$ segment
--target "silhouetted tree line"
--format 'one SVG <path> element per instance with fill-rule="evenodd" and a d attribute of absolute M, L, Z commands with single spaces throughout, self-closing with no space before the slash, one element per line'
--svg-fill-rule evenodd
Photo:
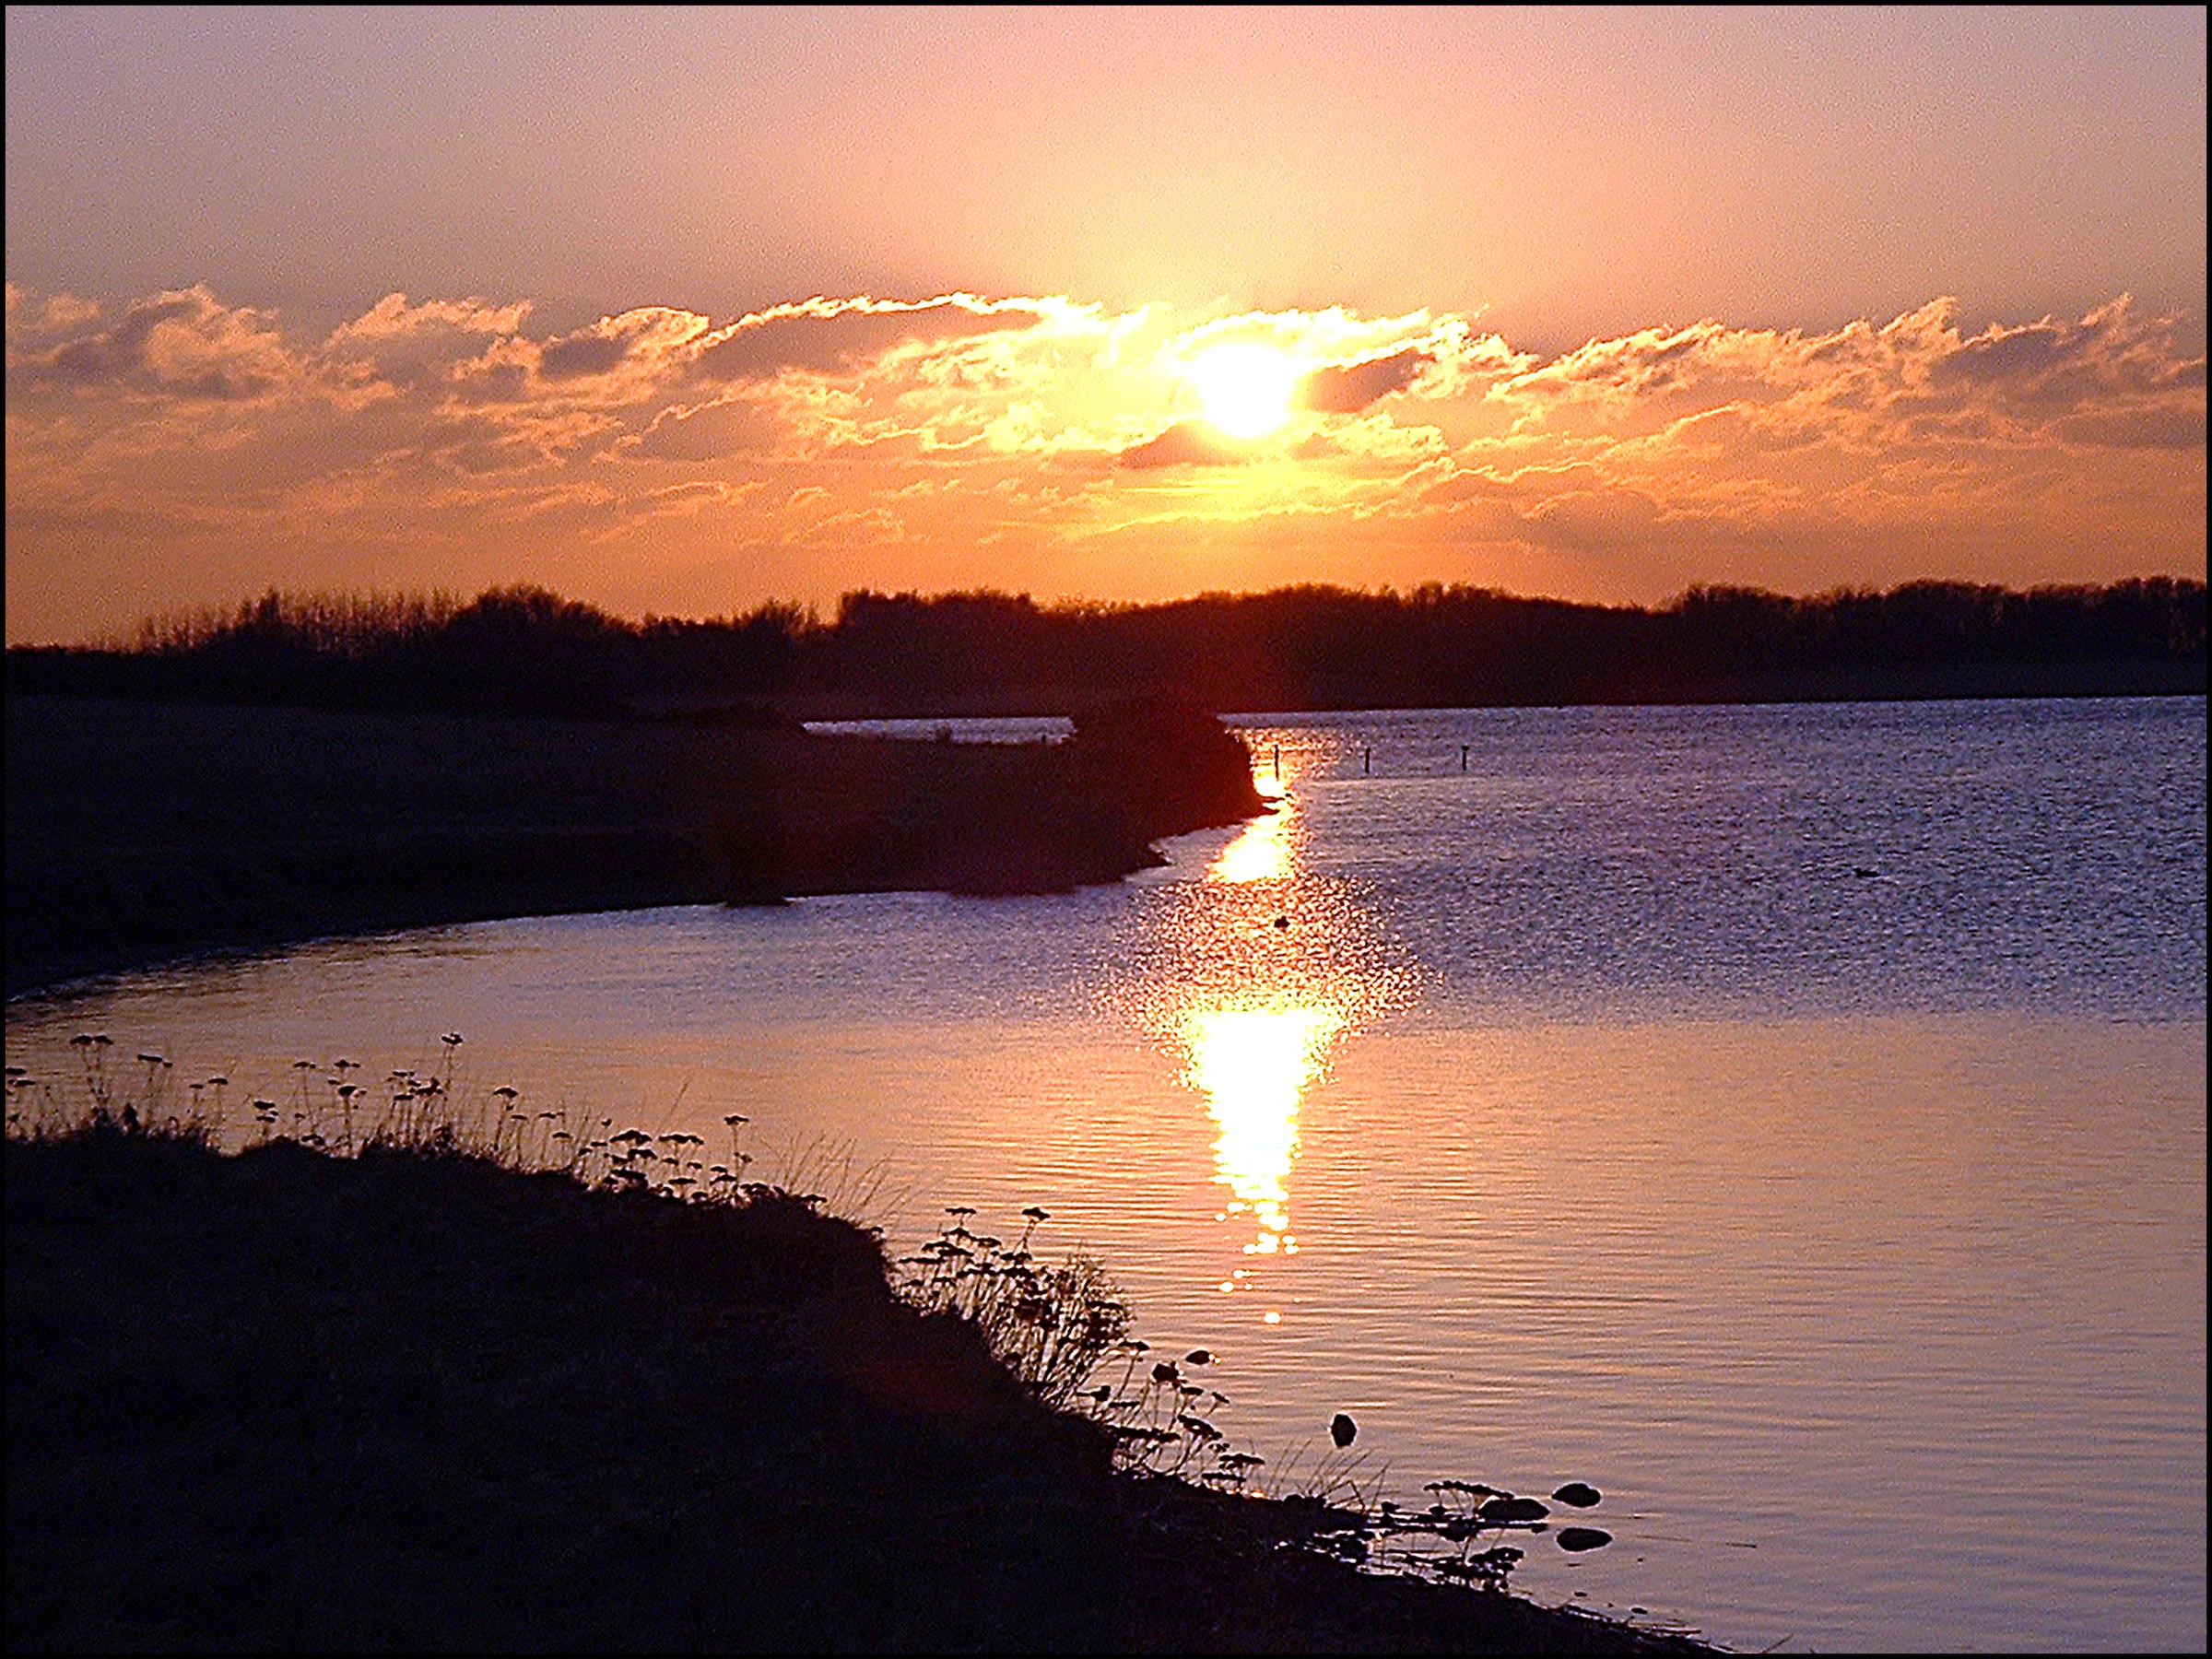
<path fill-rule="evenodd" d="M 2025 590 L 1936 581 L 1797 598 L 1749 588 L 1699 585 L 1660 607 L 1565 603 L 1458 585 L 1371 593 L 1312 585 L 1157 604 L 1052 603 L 997 592 L 845 594 L 832 620 L 782 602 L 717 620 L 628 620 L 533 586 L 500 588 L 465 602 L 448 596 L 293 597 L 272 592 L 230 612 L 159 619 L 107 648 L 16 648 L 7 653 L 8 689 L 388 707 L 429 707 L 769 721 L 771 699 L 836 697 L 922 713 L 957 708 L 1051 711 L 1135 689 L 1165 690 L 1222 710 L 1511 705 L 1799 698 L 2204 690 L 2207 589 L 2202 582 L 2160 577 Z"/>

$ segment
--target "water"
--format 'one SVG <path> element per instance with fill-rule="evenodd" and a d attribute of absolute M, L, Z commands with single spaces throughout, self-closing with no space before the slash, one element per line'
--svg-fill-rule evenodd
<path fill-rule="evenodd" d="M 818 734 L 987 743 L 1059 743 L 1074 734 L 1073 720 L 1064 716 L 1027 717 L 998 716 L 951 719 L 894 718 L 812 721 L 805 723 L 805 730 Z"/>
<path fill-rule="evenodd" d="M 2186 700 L 1388 713 L 1245 719 L 1260 780 L 1284 805 L 1253 825 L 1171 842 L 1172 865 L 1124 886 L 1036 900 L 891 895 L 503 923 L 311 947 L 271 960 L 144 977 L 69 1003 L 9 1008 L 9 1061 L 65 1072 L 69 1034 L 91 1029 L 282 1099 L 298 1056 L 429 1068 L 460 1029 L 463 1083 L 723 1139 L 722 1115 L 743 1111 L 755 1153 L 913 1242 L 954 1202 L 1001 1221 L 1041 1203 L 1050 1242 L 1083 1241 L 1113 1265 L 1156 1345 L 1212 1348 L 1225 1429 L 1294 1477 L 1315 1470 L 1335 1410 L 1359 1421 L 1355 1477 L 1407 1500 L 1443 1476 L 1542 1492 L 1571 1477 L 1600 1486 L 1612 1547 L 1571 1558 L 1535 1539 L 1517 1583 L 1539 1597 L 1677 1620 L 1747 1648 L 2202 1648 L 2205 1642 L 2206 704 Z"/>

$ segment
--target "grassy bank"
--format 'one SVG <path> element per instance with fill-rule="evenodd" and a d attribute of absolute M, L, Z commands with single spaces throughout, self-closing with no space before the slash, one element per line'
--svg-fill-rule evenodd
<path fill-rule="evenodd" d="M 860 890 L 1042 891 L 1113 879 L 1156 861 L 1152 841 L 1258 810 L 1243 747 L 1204 714 L 1165 706 L 1095 710 L 1065 746 L 994 747 L 813 736 L 791 727 L 18 696 L 6 701 L 7 987 L 11 994 L 65 979 L 219 948 L 288 943 L 317 935 L 515 915 Z"/>
<path fill-rule="evenodd" d="M 995 1358 L 979 1325 L 895 1295 L 877 1237 L 771 1186 L 726 1187 L 724 1202 L 683 1202 L 635 1182 L 536 1173 L 422 1132 L 345 1159 L 277 1139 L 229 1157 L 195 1139 L 110 1124 L 57 1136 L 10 1133 L 6 1153 L 6 1636 L 11 1650 L 330 1648 L 541 1650 L 909 1649 L 1694 1652 L 1692 1644 L 1460 1586 L 1369 1574 L 1300 1543 L 1343 1524 L 1325 1505 L 1251 1499 L 1116 1467 L 1115 1437 L 1096 1418 L 1050 1407 Z"/>

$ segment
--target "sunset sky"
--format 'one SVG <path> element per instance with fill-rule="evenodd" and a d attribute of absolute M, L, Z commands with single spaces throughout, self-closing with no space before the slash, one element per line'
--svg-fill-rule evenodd
<path fill-rule="evenodd" d="M 1803 591 L 1935 575 L 2015 583 L 2206 571 L 2206 21 L 2202 8 L 1835 11 L 116 11 L 10 6 L 6 14 L 6 636 L 73 640 L 258 591 L 542 583 L 629 614 L 718 614 L 775 597 L 830 605 L 844 589 L 984 587 L 1120 600 L 1280 583 L 1466 582 L 1582 598 L 1657 600 L 1701 580 Z"/>

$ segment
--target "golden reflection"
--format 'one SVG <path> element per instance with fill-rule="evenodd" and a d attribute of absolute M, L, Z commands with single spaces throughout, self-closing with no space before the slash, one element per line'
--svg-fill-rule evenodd
<path fill-rule="evenodd" d="M 1287 770 L 1279 747 L 1274 748 L 1271 761 L 1254 761 L 1254 786 L 1272 805 L 1273 809 L 1249 821 L 1215 859 L 1207 873 L 1211 880 L 1233 884 L 1288 877 L 1293 873 L 1295 806 L 1290 789 L 1300 769 L 1294 758 Z"/>
<path fill-rule="evenodd" d="M 1207 874 L 1213 878 L 1229 884 L 1283 877 L 1289 874 L 1293 852 L 1291 842 L 1291 811 L 1286 796 L 1274 810 L 1250 821 L 1216 858 Z"/>
<path fill-rule="evenodd" d="M 1347 1023 L 1344 1013 L 1323 1006 L 1197 1009 L 1190 1015 L 1183 1033 L 1191 1056 L 1185 1077 L 1206 1095 L 1219 1133 L 1214 1144 L 1218 1181 L 1231 1192 L 1227 1213 L 1254 1217 L 1257 1236 L 1243 1247 L 1245 1254 L 1296 1253 L 1296 1240 L 1289 1230 L 1288 1178 L 1299 1143 L 1299 1112 L 1304 1093 L 1322 1075 L 1330 1045 Z"/>
<path fill-rule="evenodd" d="M 1281 1273 L 1300 1247 L 1292 1215 L 1292 1185 L 1300 1150 L 1301 1115 L 1342 1043 L 1410 986 L 1380 928 L 1347 882 L 1306 868 L 1300 754 L 1280 750 L 1271 732 L 1253 735 L 1254 783 L 1275 809 L 1245 825 L 1210 862 L 1202 879 L 1169 889 L 1173 900 L 1147 944 L 1144 1020 L 1183 1058 L 1179 1079 L 1203 1099 L 1212 1121 L 1214 1178 L 1225 1193 L 1217 1219 L 1234 1228 L 1237 1253 L 1215 1280 L 1223 1293 L 1254 1293 L 1263 1324 L 1279 1323 L 1281 1286 L 1264 1282 Z"/>

